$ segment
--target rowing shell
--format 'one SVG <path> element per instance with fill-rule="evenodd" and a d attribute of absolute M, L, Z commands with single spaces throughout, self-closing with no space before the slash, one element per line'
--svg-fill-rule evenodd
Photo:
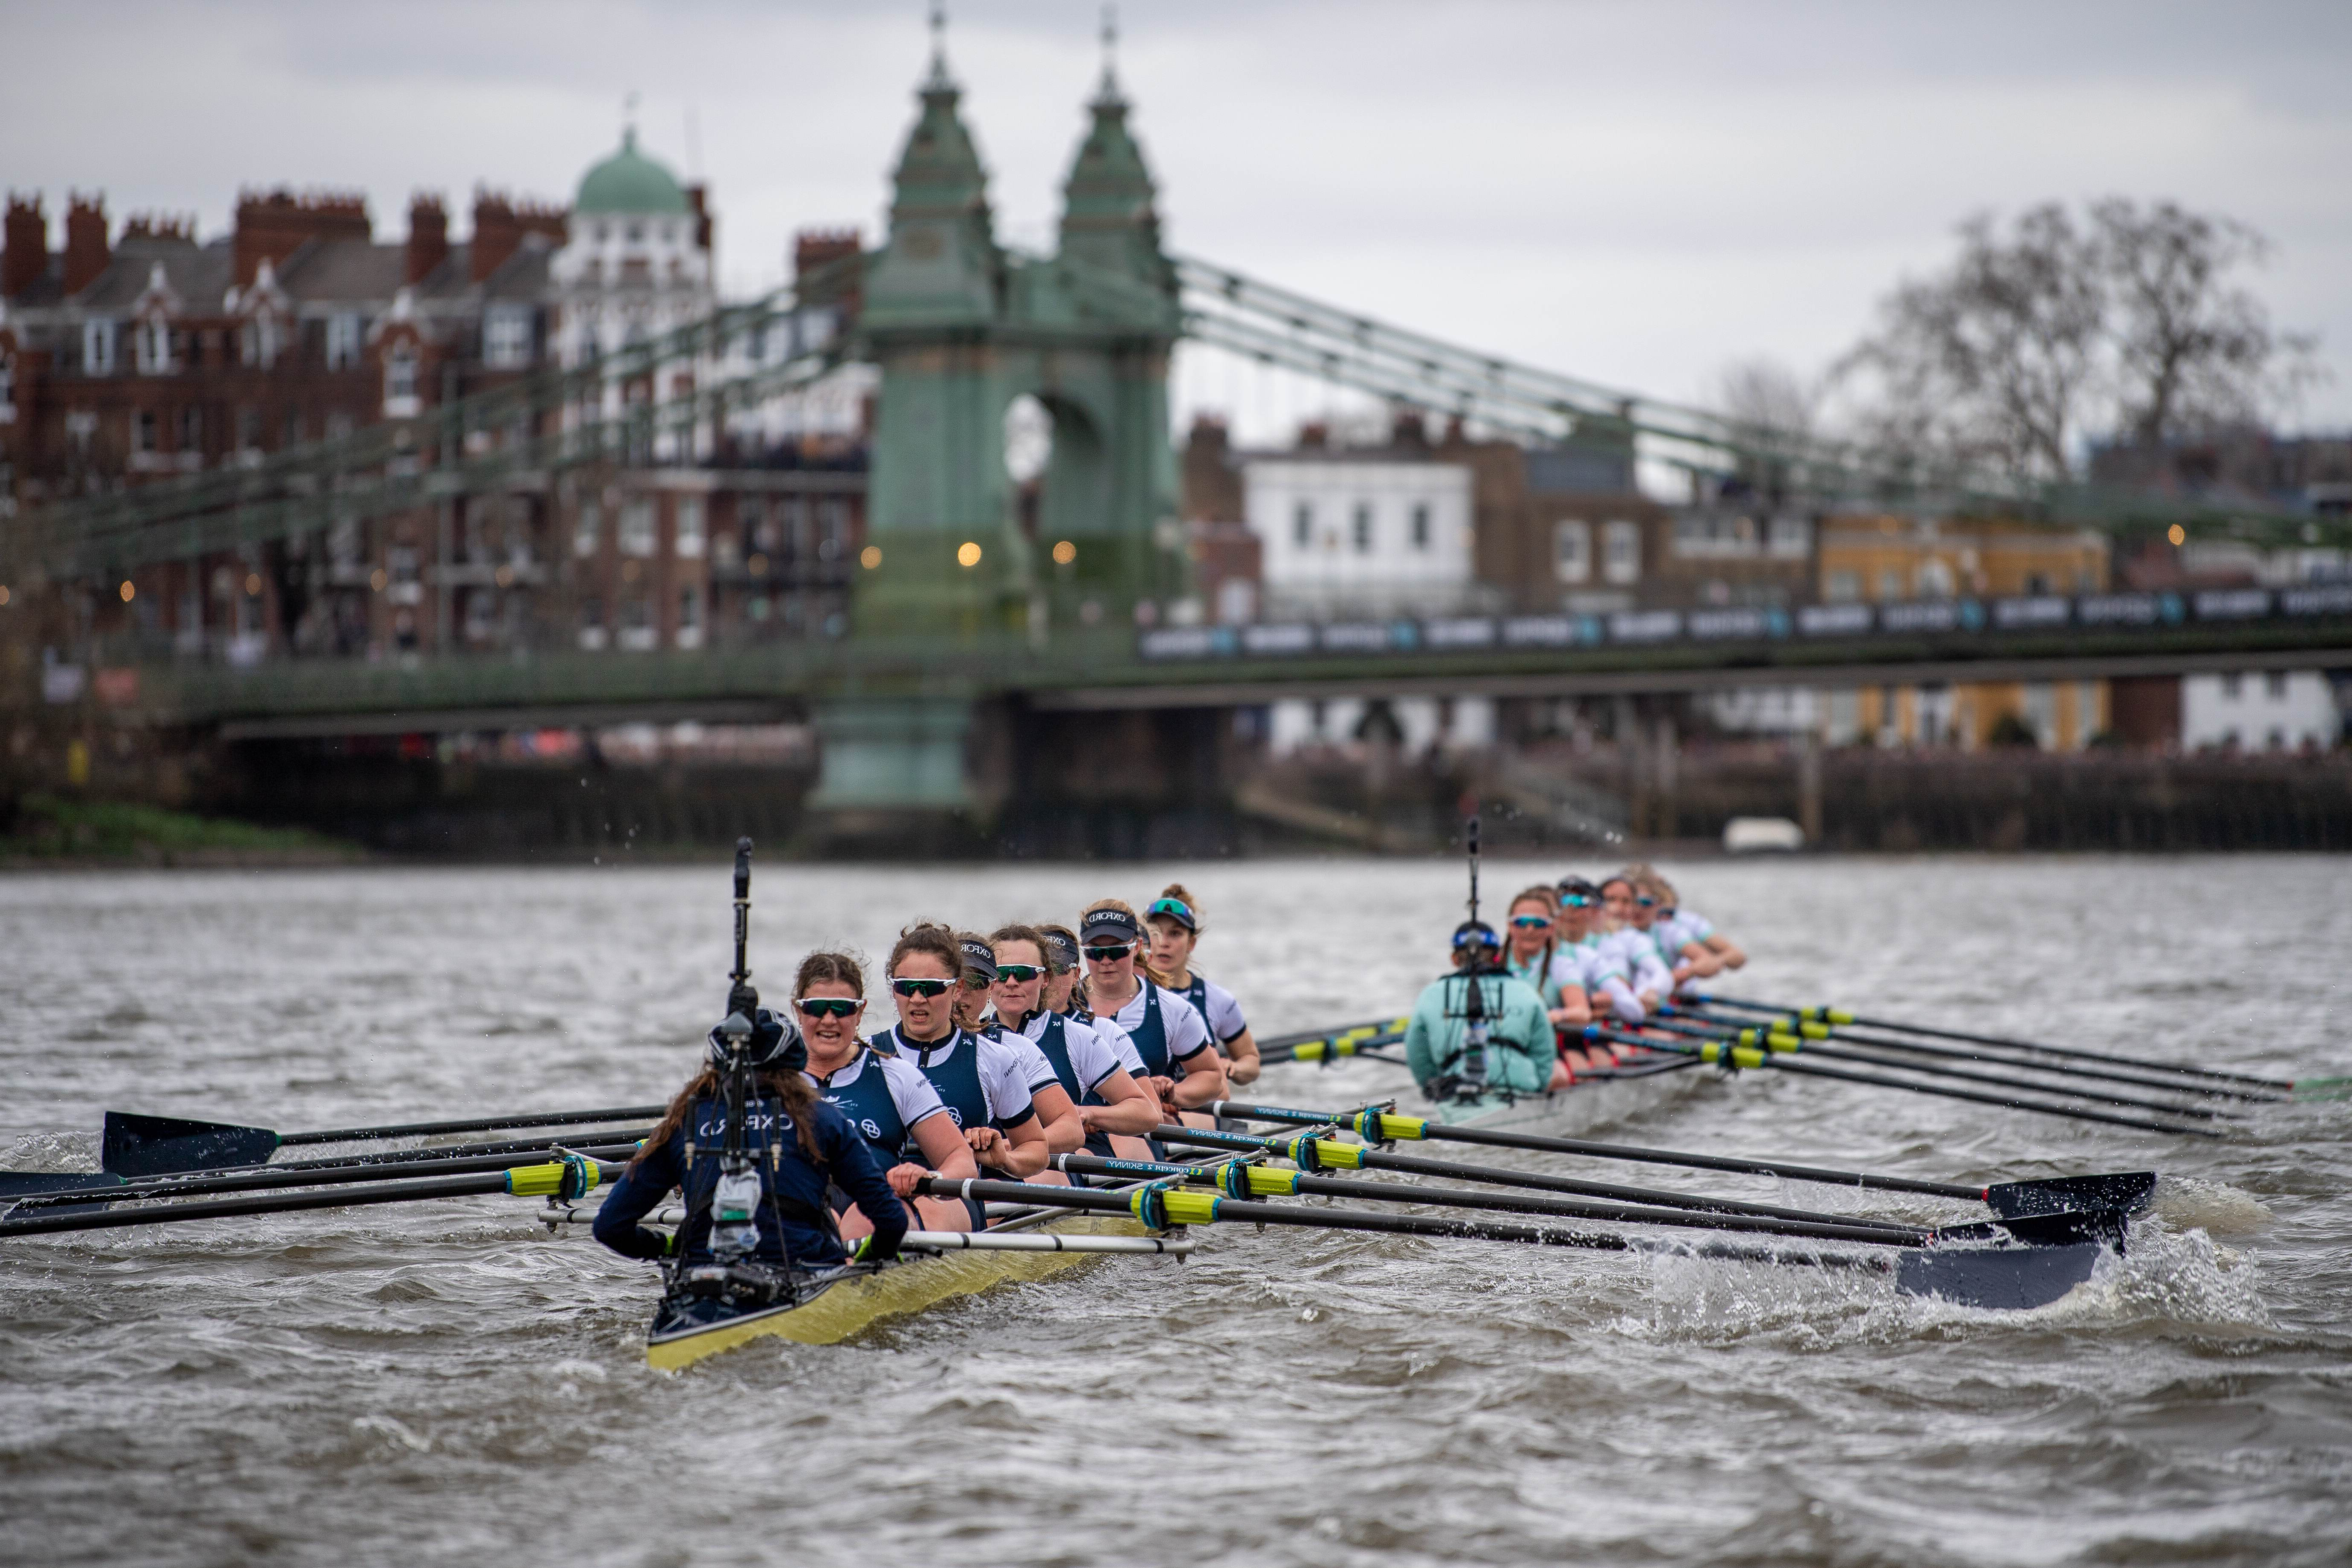
<path fill-rule="evenodd" d="M 854 1336 L 883 1319 L 918 1312 L 953 1298 L 979 1294 L 1003 1283 L 1043 1279 L 1076 1268 L 1097 1257 L 1097 1253 L 1041 1249 L 965 1251 L 903 1258 L 877 1268 L 852 1267 L 815 1277 L 794 1303 L 737 1312 L 719 1303 L 694 1303 L 684 1311 L 665 1301 L 647 1333 L 647 1362 L 656 1370 L 674 1371 L 755 1339 L 779 1338 L 811 1345 L 832 1344 Z M 1078 1215 L 1017 1234 L 1048 1244 L 1055 1236 L 1147 1237 L 1139 1223 L 1115 1215 Z M 1147 1247 L 1138 1250 L 1181 1250 L 1175 1246 Z"/>

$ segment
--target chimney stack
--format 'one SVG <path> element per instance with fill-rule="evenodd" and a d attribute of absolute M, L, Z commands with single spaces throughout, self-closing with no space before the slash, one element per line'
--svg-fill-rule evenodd
<path fill-rule="evenodd" d="M 247 190 L 239 194 L 233 246 L 235 281 L 240 288 L 250 286 L 265 256 L 281 271 L 288 258 L 303 245 L 314 240 L 371 239 L 373 230 L 360 193 L 317 193 L 299 197 L 290 190 L 282 188 L 269 192 Z"/>
<path fill-rule="evenodd" d="M 7 198 L 4 252 L 0 252 L 0 297 L 17 295 L 39 280 L 46 269 L 47 260 L 46 219 L 41 195 L 36 192 L 29 200 L 19 198 L 12 192 Z"/>
<path fill-rule="evenodd" d="M 69 193 L 66 226 L 63 286 L 68 295 L 79 292 L 103 274 L 110 259 L 108 226 L 101 195 L 86 200 L 77 194 Z"/>
<path fill-rule="evenodd" d="M 563 208 L 526 200 L 517 202 L 478 184 L 472 209 L 472 229 L 468 247 L 469 277 L 478 284 L 488 279 L 521 249 L 527 236 L 537 234 L 557 247 L 564 243 L 568 229 L 568 216 Z"/>
<path fill-rule="evenodd" d="M 707 253 L 712 248 L 714 224 L 709 208 L 707 183 L 698 181 L 686 186 L 684 192 L 690 208 L 697 219 L 697 246 Z"/>
<path fill-rule="evenodd" d="M 404 281 L 412 287 L 423 281 L 448 255 L 446 215 L 438 194 L 418 193 L 413 196 L 409 211 L 409 229 L 405 252 Z"/>

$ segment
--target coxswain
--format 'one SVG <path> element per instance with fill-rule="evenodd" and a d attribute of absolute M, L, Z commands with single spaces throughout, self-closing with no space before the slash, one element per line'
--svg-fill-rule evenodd
<path fill-rule="evenodd" d="M 915 1181 L 928 1174 L 958 1181 L 979 1174 L 970 1146 L 929 1079 L 904 1059 L 870 1050 L 859 1034 L 866 1010 L 865 975 L 857 960 L 845 952 L 814 952 L 803 958 L 793 982 L 793 1005 L 807 1048 L 806 1068 L 823 1101 L 842 1112 L 883 1162 L 893 1192 L 916 1207 L 921 1226 L 931 1229 L 979 1229 L 984 1222 L 978 1205 L 967 1200 L 913 1196 Z M 866 1228 L 861 1213 L 846 1209 L 846 1196 L 836 1189 L 832 1197 L 845 1238 L 853 1239 Z M 905 1157 L 910 1146 L 921 1159 Z"/>
<path fill-rule="evenodd" d="M 1452 944 L 1453 972 L 1429 984 L 1418 998 L 1404 1037 L 1408 1066 L 1425 1098 L 1437 1101 L 1542 1093 L 1564 1078 L 1550 1021 L 1538 991 L 1504 970 L 1502 944 L 1490 926 L 1472 920 L 1455 929 Z"/>
<path fill-rule="evenodd" d="M 1507 912 L 1507 944 L 1503 961 L 1504 971 L 1538 992 L 1553 1026 L 1559 1055 L 1570 1069 L 1587 1069 L 1596 1065 L 1583 1048 L 1580 1030 L 1591 1019 L 1591 1003 L 1583 988 L 1581 967 L 1573 963 L 1560 963 L 1558 896 L 1552 889 L 1539 885 L 1527 889 L 1514 898 Z M 1567 1086 L 1564 1074 L 1557 1087 Z"/>
<path fill-rule="evenodd" d="M 1258 1048 L 1240 1005 L 1230 991 L 1192 972 L 1191 960 L 1203 930 L 1198 902 L 1181 884 L 1170 884 L 1144 910 L 1144 923 L 1149 933 L 1149 960 L 1154 970 L 1165 976 L 1167 987 L 1183 996 L 1206 1020 L 1232 1085 L 1254 1083 L 1262 1069 Z"/>
<path fill-rule="evenodd" d="M 997 973 L 992 942 L 972 932 L 957 932 L 956 941 L 964 966 L 954 1015 L 959 1026 L 995 1042 L 1010 1050 L 1023 1061 L 1024 1080 L 1045 1136 L 1049 1156 L 1077 1152 L 1085 1142 L 1085 1129 L 1075 1104 L 1051 1063 L 1036 1045 L 1016 1030 L 1008 1031 L 987 1014 Z"/>
<path fill-rule="evenodd" d="M 1115 1028 L 1102 1029 L 1044 1007 L 1044 994 L 1051 977 L 1048 942 L 1035 928 L 1016 924 L 1002 927 L 991 935 L 996 977 L 990 993 L 997 1022 L 1010 1037 L 1025 1040 L 1048 1062 L 1061 1089 L 1073 1100 L 1085 1130 L 1084 1147 L 1100 1156 L 1112 1157 L 1111 1133 L 1143 1138 L 1160 1125 L 1160 1102 L 1138 1082 L 1144 1070 L 1129 1039 Z"/>
<path fill-rule="evenodd" d="M 869 1039 L 871 1049 L 908 1060 L 932 1084 L 988 1178 L 1024 1180 L 1045 1167 L 1049 1149 L 1027 1086 L 1027 1063 L 1006 1046 L 959 1026 L 953 1016 L 957 993 L 963 987 L 964 957 L 950 927 L 920 921 L 903 928 L 886 967 L 900 1022 Z"/>
<path fill-rule="evenodd" d="M 741 1121 L 741 1147 L 760 1188 L 746 1247 L 714 1247 L 714 1201 L 719 1195 L 729 1131 L 726 1074 L 738 1049 L 718 1027 L 709 1036 L 707 1065 L 675 1097 L 601 1207 L 592 1226 L 595 1239 L 625 1257 L 662 1261 L 686 1270 L 711 1265 L 783 1270 L 829 1268 L 850 1261 L 827 1199 L 829 1187 L 845 1191 L 871 1227 L 857 1254 L 865 1261 L 882 1261 L 895 1256 L 909 1218 L 870 1144 L 840 1110 L 824 1104 L 803 1069 L 807 1051 L 798 1030 L 765 1008 L 757 1008 L 739 1058 L 751 1075 Z M 674 1188 L 684 1194 L 685 1216 L 674 1235 L 639 1224 Z"/>
<path fill-rule="evenodd" d="M 1192 1005 L 1168 987 L 1139 952 L 1145 934 L 1132 907 L 1118 900 L 1103 900 L 1087 907 L 1077 929 L 1087 973 L 1080 992 L 1090 1013 L 1117 1025 L 1129 1037 L 1148 1075 L 1144 1087 L 1158 1098 L 1171 1119 L 1224 1096 L 1226 1079 L 1207 1023 Z"/>

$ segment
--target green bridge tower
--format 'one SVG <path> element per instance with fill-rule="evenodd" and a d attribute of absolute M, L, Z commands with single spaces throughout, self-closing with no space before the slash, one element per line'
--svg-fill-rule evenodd
<path fill-rule="evenodd" d="M 1133 626 L 1140 604 L 1160 613 L 1189 592 L 1192 574 L 1181 529 L 1167 390 L 1170 354 L 1181 325 L 1176 273 L 1162 251 L 1152 177 L 1128 124 L 1129 106 L 1108 58 L 1068 177 L 1055 255 L 1025 257 L 996 242 L 983 163 L 959 111 L 961 93 L 936 43 L 915 122 L 895 172 L 887 238 L 865 262 L 855 352 L 881 370 L 867 538 L 879 562 L 856 573 L 856 633 L 1050 638 L 1056 627 Z M 815 805 L 834 809 L 971 806 L 963 761 L 969 704 L 944 693 L 833 705 L 817 715 L 826 758 Z M 1025 395 L 1051 416 L 1052 442 L 1034 513 L 1026 519 L 1006 464 L 1006 414 Z"/>

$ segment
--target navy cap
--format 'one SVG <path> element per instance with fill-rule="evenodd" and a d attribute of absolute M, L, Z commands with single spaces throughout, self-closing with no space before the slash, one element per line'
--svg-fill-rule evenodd
<path fill-rule="evenodd" d="M 968 973 L 978 973 L 992 984 L 998 973 L 992 946 L 987 942 L 973 936 L 959 936 L 958 941 L 963 969 Z"/>
<path fill-rule="evenodd" d="M 1084 915 L 1080 930 L 1082 942 L 1092 945 L 1101 937 L 1131 944 L 1142 941 L 1142 933 L 1135 919 L 1125 911 L 1116 909 L 1102 909 Z"/>
<path fill-rule="evenodd" d="M 1498 949 L 1502 944 L 1496 931 L 1482 921 L 1466 921 L 1455 929 L 1453 937 L 1453 948 L 1457 951 L 1466 946 L 1475 945 L 1486 948 Z"/>

